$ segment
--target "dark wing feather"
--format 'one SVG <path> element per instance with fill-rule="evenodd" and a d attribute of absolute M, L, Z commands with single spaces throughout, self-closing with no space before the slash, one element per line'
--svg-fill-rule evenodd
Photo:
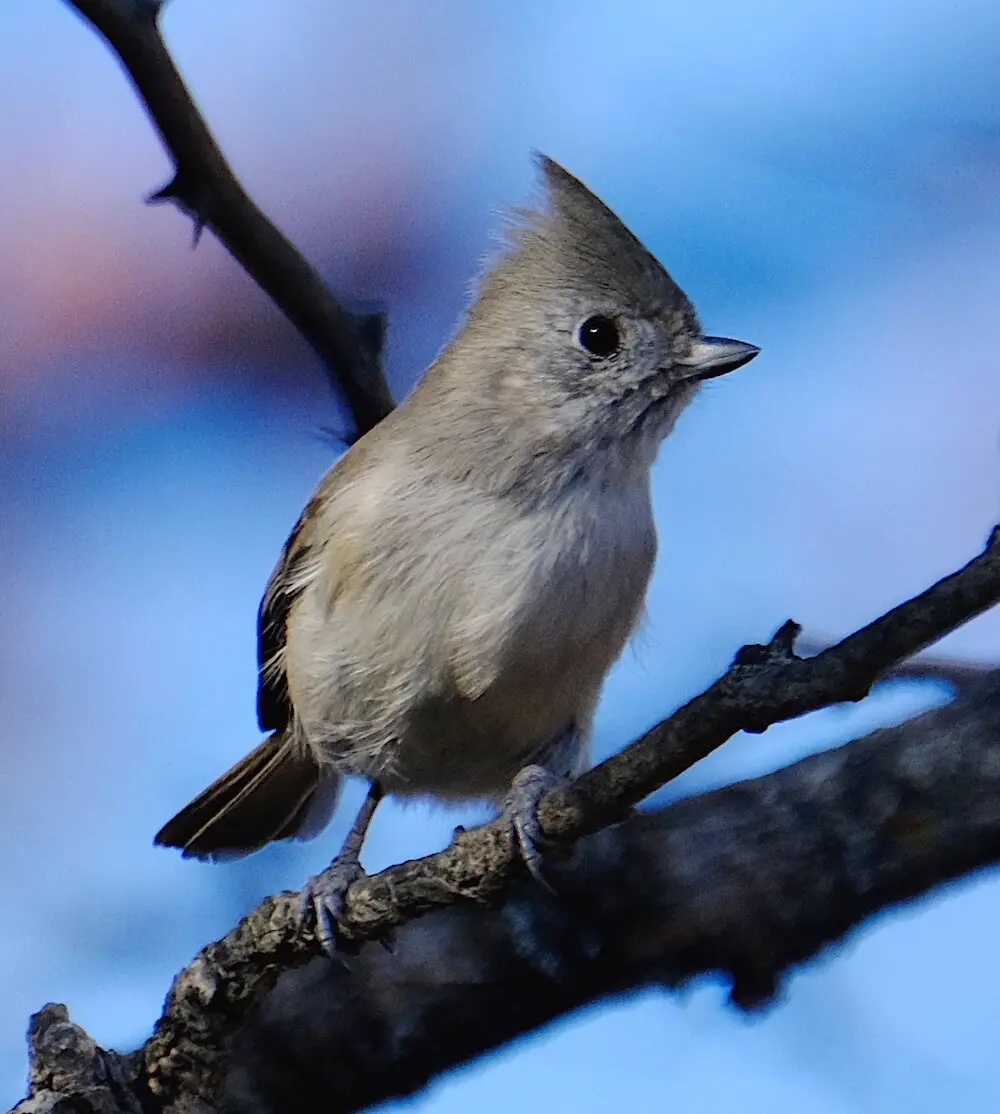
<path fill-rule="evenodd" d="M 312 501 L 300 517 L 286 543 L 281 556 L 270 578 L 258 610 L 257 633 L 258 688 L 257 693 L 257 717 L 261 731 L 283 731 L 291 721 L 292 711 L 284 668 L 273 663 L 285 644 L 287 622 L 292 605 L 302 590 L 292 588 L 293 577 L 311 553 L 307 540 L 313 505 Z"/>
<path fill-rule="evenodd" d="M 278 657 L 285 645 L 287 625 L 292 607 L 302 591 L 302 582 L 299 574 L 305 564 L 316 557 L 316 523 L 334 485 L 340 482 L 364 461 L 364 438 L 348 451 L 325 476 L 303 511 L 285 544 L 282 554 L 270 578 L 258 611 L 257 641 L 258 680 L 257 711 L 260 728 L 265 731 L 283 731 L 288 727 L 293 714 L 285 672 Z"/>

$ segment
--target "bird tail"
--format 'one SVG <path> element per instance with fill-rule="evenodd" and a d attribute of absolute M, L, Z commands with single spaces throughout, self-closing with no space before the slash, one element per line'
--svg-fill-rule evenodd
<path fill-rule="evenodd" d="M 325 826 L 336 802 L 341 778 L 317 762 L 310 748 L 288 731 L 271 734 L 256 749 L 226 772 L 164 825 L 154 838 L 156 844 L 180 848 L 184 856 L 202 859 L 222 859 L 239 857 L 258 850 L 271 841 L 294 837 L 309 838 Z"/>

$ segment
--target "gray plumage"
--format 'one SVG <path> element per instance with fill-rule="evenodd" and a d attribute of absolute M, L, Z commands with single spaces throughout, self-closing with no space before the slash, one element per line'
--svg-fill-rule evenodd
<path fill-rule="evenodd" d="M 156 839 L 199 856 L 250 851 L 276 838 L 313 833 L 327 820 L 341 776 L 354 773 L 377 781 L 390 793 L 501 800 L 521 767 L 537 762 L 561 777 L 582 768 L 601 684 L 640 616 L 657 548 L 648 477 L 658 445 L 697 390 L 698 380 L 733 369 L 757 353 L 751 346 L 703 337 L 693 306 L 663 268 L 600 200 L 552 160 L 539 159 L 548 201 L 543 210 L 519 213 L 504 251 L 487 270 L 460 329 L 399 408 L 349 450 L 324 478 L 305 510 L 268 584 L 260 610 L 260 720 L 270 737 L 164 827 Z"/>

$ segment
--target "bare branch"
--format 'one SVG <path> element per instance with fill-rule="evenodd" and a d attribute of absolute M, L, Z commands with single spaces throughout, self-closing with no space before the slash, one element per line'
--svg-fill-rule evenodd
<path fill-rule="evenodd" d="M 1000 533 L 995 529 L 984 552 L 963 568 L 812 659 L 799 659 L 792 651 L 797 625 L 787 622 L 768 646 L 745 646 L 728 672 L 715 684 L 626 749 L 580 777 L 570 787 L 548 793 L 539 808 L 545 834 L 564 845 L 625 817 L 635 803 L 706 755 L 740 729 L 755 731 L 837 701 L 860 699 L 886 669 L 1000 600 Z M 286 893 L 266 900 L 221 941 L 206 948 L 176 979 L 155 1032 L 140 1054 L 148 1087 L 166 1106 L 183 1095 L 198 1096 L 209 1106 L 214 1100 L 226 1043 L 234 1026 L 283 971 L 302 965 L 321 950 L 310 931 L 300 924 L 298 895 Z M 347 929 L 355 941 L 375 938 L 430 911 L 463 900 L 482 905 L 498 904 L 520 864 L 503 823 L 497 821 L 458 835 L 446 850 L 420 860 L 403 863 L 353 885 L 347 895 Z"/>
<path fill-rule="evenodd" d="M 1000 859 L 1000 673 L 994 673 L 973 695 L 771 774 L 634 817 L 583 841 L 558 878 L 562 907 L 539 887 L 520 883 L 499 913 L 459 906 L 436 912 L 400 930 L 394 954 L 365 948 L 348 969 L 320 961 L 283 979 L 239 1042 L 227 1091 L 227 1109 L 244 1114 L 286 1114 L 315 1107 L 341 1114 L 420 1089 L 433 1076 L 596 1000 L 648 985 L 678 986 L 699 974 L 718 973 L 729 979 L 733 1001 L 748 1009 L 772 999 L 784 977 L 877 912 Z"/>
<path fill-rule="evenodd" d="M 958 692 L 970 685 L 974 685 L 997 668 L 995 663 L 928 654 L 919 654 L 888 669 L 879 680 L 943 680 L 952 685 Z M 812 656 L 821 653 L 831 645 L 830 641 L 825 639 L 799 637 L 796 644 L 799 655 Z"/>
<path fill-rule="evenodd" d="M 288 1114 L 313 1107 L 345 1114 L 419 1089 L 433 1076 L 590 1002 L 652 983 L 675 987 L 700 973 L 722 973 L 730 979 L 735 1003 L 752 1009 L 774 996 L 783 976 L 877 912 L 1000 859 L 1000 672 L 951 704 L 774 773 L 639 815 L 584 839 L 555 870 L 559 900 L 521 875 L 495 911 L 459 903 L 401 927 L 392 955 L 369 945 L 342 965 L 321 959 L 286 975 L 215 1069 L 228 1074 L 223 1104 L 238 1114 Z M 134 1095 L 143 1095 L 145 1110 L 207 1111 L 216 1100 L 184 1089 L 144 1091 L 141 1053 L 122 1061 L 102 1051 L 55 1006 L 32 1020 L 33 1090 L 18 1114 L 85 1108 L 134 1114 Z M 205 958 L 197 982 L 204 1026 L 217 1013 L 234 1035 L 242 1012 L 223 991 L 229 970 L 211 970 Z M 204 1029 L 177 1035 L 171 1070 L 183 1072 Z M 42 1054 L 58 1060 L 56 1069 L 38 1062 Z M 109 1083 L 94 1088 L 106 1069 Z"/>
<path fill-rule="evenodd" d="M 67 0 L 104 38 L 123 65 L 176 167 L 173 179 L 150 197 L 150 201 L 173 201 L 194 220 L 196 238 L 202 226 L 212 230 L 224 246 L 279 307 L 322 359 L 332 381 L 340 388 L 352 412 L 359 435 L 376 425 L 394 406 L 379 362 L 385 326 L 381 315 L 354 315 L 340 305 L 315 269 L 259 209 L 238 182 L 196 106 L 164 44 L 155 19 L 161 5 L 144 0 Z"/>

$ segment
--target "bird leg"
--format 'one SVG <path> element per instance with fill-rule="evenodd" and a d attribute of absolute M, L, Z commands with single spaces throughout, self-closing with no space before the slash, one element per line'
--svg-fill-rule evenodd
<path fill-rule="evenodd" d="M 346 893 L 350 886 L 366 874 L 360 864 L 360 854 L 369 825 L 383 795 L 382 786 L 377 782 L 373 782 L 340 852 L 325 870 L 311 878 L 302 891 L 300 913 L 304 924 L 314 917 L 317 940 L 329 955 L 334 956 L 345 951 L 345 936 L 340 926 L 346 918 Z"/>

